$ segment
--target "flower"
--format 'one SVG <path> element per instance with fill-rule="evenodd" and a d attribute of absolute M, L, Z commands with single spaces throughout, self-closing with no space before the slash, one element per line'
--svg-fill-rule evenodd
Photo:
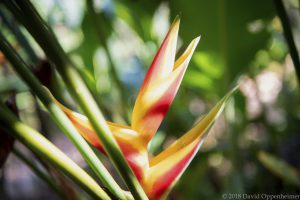
<path fill-rule="evenodd" d="M 159 154 L 150 159 L 148 153 L 147 147 L 159 127 L 171 104 L 176 94 L 192 55 L 201 37 L 195 38 L 189 45 L 182 55 L 175 61 L 176 46 L 180 21 L 176 19 L 169 30 L 156 55 L 144 80 L 135 103 L 132 115 L 132 125 L 128 126 L 107 122 L 108 125 L 129 165 L 139 181 L 150 200 L 155 200 L 164 197 L 176 182 L 184 171 L 199 149 L 208 131 L 223 109 L 228 98 L 233 91 L 229 92 L 208 114 L 183 136 Z M 67 108 L 58 102 L 57 102 L 83 137 L 94 146 L 104 153 L 101 143 L 89 122 L 88 118 Z"/>

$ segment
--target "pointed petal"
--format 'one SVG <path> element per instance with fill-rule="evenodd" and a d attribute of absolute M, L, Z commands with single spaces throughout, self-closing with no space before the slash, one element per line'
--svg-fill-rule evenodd
<path fill-rule="evenodd" d="M 162 80 L 157 81 L 148 86 L 148 88 L 141 92 L 136 101 L 132 117 L 132 128 L 141 134 L 145 141 L 149 142 L 159 127 L 174 98 L 177 92 L 192 55 L 199 41 L 200 36 L 192 41 L 180 58 L 176 62 L 174 65 L 174 69 L 169 76 Z"/>
<path fill-rule="evenodd" d="M 182 137 L 176 141 L 169 147 L 150 161 L 150 168 L 148 172 L 144 182 L 143 182 L 145 191 L 148 195 L 149 199 L 153 200 L 158 199 L 168 191 L 169 191 L 184 171 L 197 152 L 200 147 L 206 136 L 208 131 L 218 117 L 221 113 L 229 97 L 233 91 L 231 91 L 197 124 L 188 132 Z"/>
<path fill-rule="evenodd" d="M 59 102 L 53 97 L 54 100 L 56 104 L 60 107 L 70 120 L 79 133 L 91 144 L 98 149 L 102 151 L 103 151 L 103 149 L 101 143 L 95 133 L 92 127 L 89 122 L 88 118 L 85 116 L 79 113 L 73 111 L 63 105 Z"/>
<path fill-rule="evenodd" d="M 123 153 L 128 163 L 138 179 L 139 181 L 143 178 L 145 171 L 149 167 L 148 161 L 147 144 L 140 140 L 139 135 L 133 130 L 128 126 L 126 126 L 110 122 L 107 122 L 108 125 L 113 134 Z M 73 124 L 77 130 L 87 141 L 105 154 L 106 154 L 102 146 L 101 142 L 96 135 L 87 117 L 83 115 L 73 111 L 64 106 L 54 99 L 56 103 L 66 114 Z"/>
<path fill-rule="evenodd" d="M 178 35 L 180 20 L 179 18 L 176 18 L 170 28 L 170 29 L 161 45 L 153 60 L 147 73 L 141 88 L 145 88 L 149 85 L 157 80 L 159 80 L 165 78 L 172 72 L 174 64 Z"/>

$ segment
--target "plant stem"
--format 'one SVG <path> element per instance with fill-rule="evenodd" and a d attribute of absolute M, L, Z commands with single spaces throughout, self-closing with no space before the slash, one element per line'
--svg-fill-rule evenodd
<path fill-rule="evenodd" d="M 22 32 L 16 22 L 11 17 L 6 9 L 3 8 L 5 7 L 0 6 L 0 16 L 3 22 L 10 30 L 15 36 L 17 40 L 26 51 L 28 54 L 32 63 L 37 63 L 39 59 L 38 58 L 33 49 L 30 45 L 24 34 Z"/>
<path fill-rule="evenodd" d="M 67 56 L 58 42 L 50 27 L 46 24 L 30 2 L 31 1 L 26 0 L 14 1 L 13 5 L 16 9 L 12 9 L 12 12 L 18 12 L 22 17 L 25 26 L 45 52 L 49 59 L 53 61 L 73 96 L 77 101 L 79 105 L 89 119 L 89 120 L 102 144 L 105 150 L 127 185 L 135 199 L 148 199 L 143 189 L 128 165 L 105 120 L 96 102 L 81 77 L 76 70 L 76 68 Z M 8 3 L 13 1 L 6 0 Z"/>
<path fill-rule="evenodd" d="M 58 186 L 56 185 L 50 177 L 50 176 L 45 173 L 36 166 L 33 162 L 33 161 L 26 157 L 22 152 L 15 148 L 13 149 L 13 153 L 29 167 L 35 174 L 36 175 L 41 179 L 51 188 L 63 199 L 65 199 L 65 196 Z"/>
<path fill-rule="evenodd" d="M 109 50 L 108 46 L 103 29 L 102 28 L 98 19 L 97 13 L 96 13 L 94 5 L 93 0 L 87 0 L 87 9 L 90 15 L 90 18 L 93 24 L 99 40 L 105 51 L 107 55 L 108 60 L 110 64 L 110 69 L 111 75 L 114 81 L 115 82 L 120 95 L 120 99 L 119 99 L 122 105 L 122 110 L 125 118 L 127 122 L 128 122 L 126 110 L 127 106 L 125 101 L 122 99 L 126 98 L 126 94 L 123 86 L 121 80 L 120 80 L 117 72 L 116 67 L 112 58 L 112 56 Z"/>
<path fill-rule="evenodd" d="M 53 101 L 51 97 L 45 89 L 43 88 L 41 83 L 35 78 L 22 59 L 14 50 L 4 37 L 0 31 L 0 48 L 5 55 L 7 59 L 11 62 L 12 66 L 17 72 L 20 76 L 37 96 L 48 110 L 51 116 L 55 122 L 68 137 L 73 143 L 77 148 L 83 157 L 95 173 L 100 179 L 111 191 L 114 195 L 121 199 L 125 199 L 123 191 L 114 180 L 89 145 L 78 132 L 75 128 L 72 123 L 64 113 Z"/>
<path fill-rule="evenodd" d="M 87 87 L 88 87 L 92 94 L 95 100 L 99 106 L 100 107 L 102 108 L 103 113 L 107 118 L 108 116 L 108 120 L 112 120 L 112 117 L 110 113 L 110 110 L 107 108 L 102 100 L 101 96 L 99 94 L 97 89 L 96 88 L 96 83 L 95 79 L 92 75 L 92 74 L 81 68 L 80 68 L 76 70 L 80 71 L 79 72 Z"/>
<path fill-rule="evenodd" d="M 292 31 L 289 19 L 286 11 L 282 0 L 274 0 L 274 4 L 276 8 L 278 15 L 281 21 L 281 23 L 283 27 L 285 37 L 289 48 L 291 57 L 293 61 L 295 69 L 299 84 L 300 84 L 300 62 L 299 55 L 295 42 Z"/>
<path fill-rule="evenodd" d="M 0 105 L 0 125 L 6 130 L 13 134 L 17 138 L 26 146 L 34 152 L 60 169 L 65 173 L 75 182 L 79 184 L 90 194 L 94 197 L 98 199 L 111 199 L 96 182 L 84 171 L 66 155 L 61 151 L 54 145 L 43 136 L 39 133 L 30 127 L 18 120 L 4 105 Z"/>

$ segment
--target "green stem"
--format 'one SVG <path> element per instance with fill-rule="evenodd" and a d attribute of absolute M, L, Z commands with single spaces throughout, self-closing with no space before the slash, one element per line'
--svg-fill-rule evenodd
<path fill-rule="evenodd" d="M 101 107 L 103 112 L 105 116 L 109 118 L 109 120 L 112 120 L 112 117 L 108 108 L 107 108 L 102 100 L 101 96 L 99 94 L 97 89 L 96 88 L 96 82 L 94 78 L 91 73 L 87 72 L 86 70 L 82 70 L 82 68 L 80 68 L 76 70 L 78 70 L 82 78 L 87 86 L 91 92 L 98 105 Z"/>
<path fill-rule="evenodd" d="M 69 59 L 58 42 L 50 27 L 46 24 L 38 13 L 28 0 L 24 0 L 20 1 L 13 1 L 17 11 L 13 10 L 11 11 L 21 13 L 25 27 L 33 36 L 49 58 L 55 63 L 58 70 L 69 88 L 70 92 L 77 101 L 79 105 L 89 119 L 89 120 L 95 131 L 98 137 L 101 141 L 106 152 L 123 178 L 135 199 L 148 199 L 143 189 L 128 165 L 105 120 L 96 102 L 93 98 L 91 93 L 78 73 L 75 66 Z M 8 0 L 5 2 L 13 2 Z"/>
<path fill-rule="evenodd" d="M 283 27 L 285 37 L 289 48 L 291 57 L 293 61 L 295 69 L 299 84 L 300 84 L 300 62 L 299 55 L 295 42 L 292 31 L 291 27 L 286 10 L 285 9 L 282 0 L 274 0 L 274 4 L 277 10 L 278 15 L 281 21 L 281 23 Z"/>
<path fill-rule="evenodd" d="M 122 104 L 122 110 L 127 122 L 128 122 L 126 110 L 127 106 L 125 101 L 122 99 L 126 98 L 126 93 L 121 81 L 120 80 L 117 72 L 116 67 L 112 58 L 112 56 L 109 50 L 105 35 L 100 22 L 98 19 L 98 18 L 94 5 L 93 0 L 87 0 L 87 9 L 90 15 L 90 18 L 92 22 L 94 25 L 93 27 L 95 28 L 98 38 L 104 49 L 107 55 L 108 60 L 110 64 L 110 69 L 111 75 L 114 81 L 115 82 L 120 95 L 120 101 Z"/>
<path fill-rule="evenodd" d="M 11 46 L 0 32 L 0 48 L 5 55 L 7 59 L 11 62 L 12 66 L 17 72 L 20 76 L 28 85 L 41 101 L 48 110 L 51 116 L 55 122 L 73 143 L 77 148 L 83 157 L 95 173 L 100 179 L 111 191 L 114 195 L 121 199 L 126 199 L 122 189 L 118 185 L 111 176 L 105 167 L 98 158 L 87 142 L 83 138 L 78 132 L 75 128 L 72 123 L 64 113 L 53 101 L 51 97 L 48 93 L 42 86 L 40 82 L 35 78 L 24 62 Z"/>
<path fill-rule="evenodd" d="M 0 6 L 0 16 L 3 22 L 10 30 L 15 36 L 17 40 L 26 51 L 27 52 L 29 57 L 30 57 L 31 62 L 36 63 L 37 63 L 39 59 L 38 58 L 33 49 L 30 45 L 24 34 L 22 32 L 17 24 L 11 17 L 6 9 L 3 8 L 5 7 Z"/>
<path fill-rule="evenodd" d="M 18 139 L 26 146 L 34 152 L 57 167 L 61 170 L 67 175 L 75 182 L 82 186 L 89 194 L 98 199 L 111 199 L 96 182 L 84 171 L 66 155 L 54 145 L 43 136 L 39 133 L 30 127 L 18 120 L 4 105 L 0 105 L 0 124 L 4 129 L 8 131 L 12 134 Z"/>
<path fill-rule="evenodd" d="M 48 174 L 45 173 L 36 166 L 33 162 L 33 161 L 26 157 L 22 152 L 15 148 L 13 149 L 13 153 L 29 167 L 35 174 L 38 177 L 42 180 L 51 188 L 63 199 L 65 199 L 66 198 L 62 191 L 60 189 L 53 181 Z"/>

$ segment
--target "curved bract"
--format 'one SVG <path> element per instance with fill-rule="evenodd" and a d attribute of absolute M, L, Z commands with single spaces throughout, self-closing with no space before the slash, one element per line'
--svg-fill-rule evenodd
<path fill-rule="evenodd" d="M 177 42 L 179 25 L 179 18 L 172 25 L 166 37 L 162 43 L 151 65 L 142 85 L 135 103 L 132 115 L 132 126 L 126 126 L 110 122 L 107 122 L 127 161 L 136 176 L 140 182 L 150 200 L 155 200 L 164 197 L 171 188 L 176 182 L 187 167 L 199 149 L 208 131 L 223 110 L 227 100 L 234 90 L 228 93 L 208 114 L 183 136 L 158 155 L 150 159 L 148 155 L 147 147 L 160 125 L 172 102 L 177 92 L 192 55 L 199 41 L 200 37 L 195 38 L 189 45 L 182 55 L 175 61 L 176 46 Z M 74 125 L 86 140 L 104 153 L 101 142 L 96 135 L 87 118 L 79 113 L 74 112 L 57 102 L 73 123 Z"/>

